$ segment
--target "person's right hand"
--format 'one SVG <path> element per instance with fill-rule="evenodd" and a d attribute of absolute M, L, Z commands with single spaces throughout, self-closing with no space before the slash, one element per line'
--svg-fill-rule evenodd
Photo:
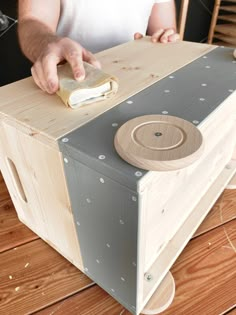
<path fill-rule="evenodd" d="M 50 42 L 47 47 L 40 55 L 32 67 L 31 70 L 32 75 L 35 82 L 42 90 L 50 94 L 54 93 L 58 90 L 59 86 L 59 82 L 57 72 L 57 65 L 63 61 L 67 61 L 71 65 L 72 71 L 76 80 L 83 80 L 85 77 L 85 71 L 83 65 L 83 60 L 93 65 L 98 68 L 102 67 L 99 62 L 92 53 L 87 50 L 76 42 L 68 38 L 59 38 L 55 37 L 55 40 Z"/>

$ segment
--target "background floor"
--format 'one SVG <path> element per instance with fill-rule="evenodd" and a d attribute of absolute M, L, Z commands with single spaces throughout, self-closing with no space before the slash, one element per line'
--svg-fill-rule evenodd
<path fill-rule="evenodd" d="M 0 9 L 4 15 L 8 18 L 9 25 L 7 29 L 0 31 L 0 86 L 19 80 L 30 75 L 30 63 L 21 53 L 17 37 L 17 0 L 1 0 Z M 214 1 L 212 0 L 190 0 L 185 36 L 184 39 L 189 41 L 202 42 L 206 42 L 209 28 Z M 179 12 L 180 1 L 182 0 L 176 0 L 177 10 Z"/>

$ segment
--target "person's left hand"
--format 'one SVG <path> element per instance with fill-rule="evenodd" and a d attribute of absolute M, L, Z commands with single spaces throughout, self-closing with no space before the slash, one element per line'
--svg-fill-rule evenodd
<path fill-rule="evenodd" d="M 180 38 L 178 33 L 176 33 L 174 29 L 158 29 L 157 31 L 153 33 L 151 37 L 151 41 L 155 43 L 156 42 L 165 43 L 172 42 L 176 42 Z M 134 34 L 134 40 L 142 38 L 144 36 L 140 33 L 138 32 Z"/>

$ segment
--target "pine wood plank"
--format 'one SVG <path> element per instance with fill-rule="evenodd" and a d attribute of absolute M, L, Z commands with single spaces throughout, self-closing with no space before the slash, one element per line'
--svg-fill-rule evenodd
<path fill-rule="evenodd" d="M 0 253 L 4 251 L 18 246 L 38 238 L 39 237 L 35 234 L 23 224 L 19 221 L 14 207 L 3 179 L 0 172 Z"/>
<path fill-rule="evenodd" d="M 48 95 L 41 91 L 33 82 L 32 78 L 28 78 L 3 87 L 1 87 L 0 100 L 0 109 L 1 115 L 4 119 L 8 117 L 12 120 L 16 119 L 19 124 L 18 128 L 24 129 L 24 132 L 31 134 L 34 138 L 39 139 L 50 145 L 56 147 L 55 140 L 84 124 L 116 105 L 173 72 L 214 49 L 215 47 L 204 44 L 186 42 L 180 41 L 164 45 L 159 43 L 153 44 L 147 36 L 145 38 L 123 44 L 101 52 L 96 55 L 101 62 L 103 70 L 117 77 L 119 81 L 119 90 L 115 96 L 102 102 L 92 104 L 88 106 L 81 107 L 79 111 L 68 110 L 56 95 Z M 171 62 L 165 57 L 171 54 Z M 159 61 L 153 64 L 153 60 Z"/>
<path fill-rule="evenodd" d="M 184 314 L 204 314 L 211 315 L 220 314 L 230 309 L 234 306 L 236 299 L 236 291 L 232 289 L 236 287 L 236 220 L 232 221 L 190 241 L 185 249 L 176 262 L 171 270 L 174 276 L 176 284 L 176 295 L 174 301 L 168 310 L 162 313 L 162 315 Z M 127 311 L 97 286 L 95 286 L 86 290 L 81 293 L 55 304 L 43 311 L 37 313 L 37 315 L 45 315 L 49 314 L 60 315 L 64 314 L 77 315 L 107 314 L 112 315 L 122 314 L 123 315 L 129 315 L 131 314 Z"/>
<path fill-rule="evenodd" d="M 15 250 L 8 251 L 0 254 L 0 314 L 15 314 L 19 315 L 28 314 L 47 306 L 84 289 L 92 284 L 91 280 L 49 246 L 41 240 L 36 240 L 20 247 Z"/>
<path fill-rule="evenodd" d="M 222 10 L 231 12 L 235 12 L 236 14 L 236 5 L 224 5 L 226 6 L 222 5 L 224 6 L 220 6 L 220 10 Z"/>
<path fill-rule="evenodd" d="M 236 23 L 236 15 L 234 14 L 231 14 L 227 15 L 220 15 L 219 14 L 218 19 L 226 21 L 230 21 L 231 22 Z"/>
<path fill-rule="evenodd" d="M 205 233 L 234 219 L 236 219 L 236 191 L 234 190 L 225 190 L 217 201 L 214 206 L 200 226 L 194 235 L 194 237 L 198 236 L 201 234 Z"/>
<path fill-rule="evenodd" d="M 220 190 L 229 180 L 235 172 L 236 161 L 231 160 L 227 167 L 223 170 L 211 186 L 206 185 L 202 183 L 203 185 L 208 187 L 209 189 L 197 204 L 188 216 L 185 221 L 180 220 L 182 216 L 176 217 L 175 221 L 181 223 L 180 227 L 166 243 L 158 255 L 156 259 L 150 268 L 145 270 L 148 274 L 151 274 L 154 280 L 152 285 L 152 281 L 144 281 L 145 285 L 143 287 L 143 303 L 142 308 L 139 309 L 140 312 L 155 291 L 162 276 L 166 274 L 172 266 L 182 251 L 186 246 L 195 231 L 206 216 L 220 195 Z M 168 233 L 167 229 L 174 228 L 176 223 L 174 223 L 169 220 L 169 224 L 163 232 L 163 239 L 167 232 Z M 198 193 L 195 186 L 194 185 L 194 191 L 197 195 Z M 182 203 L 183 209 L 189 208 Z M 174 204 L 178 204 L 178 200 L 176 199 Z M 212 161 L 211 156 L 208 160 Z M 185 193 L 189 193 L 186 190 Z"/>
<path fill-rule="evenodd" d="M 215 30 L 215 32 L 220 32 L 218 33 L 226 34 L 228 36 L 236 36 L 236 25 L 234 24 L 223 24 L 221 25 L 216 25 Z"/>
<path fill-rule="evenodd" d="M 30 136 L 20 132 L 10 124 L 1 121 L 0 130 L 0 166 L 19 218 L 24 223 L 39 236 L 46 241 L 68 259 L 81 269 L 83 268 L 79 245 L 76 232 L 66 184 L 61 153 L 57 150 L 55 150 Z M 57 236 L 61 234 L 65 236 L 62 239 Z"/>

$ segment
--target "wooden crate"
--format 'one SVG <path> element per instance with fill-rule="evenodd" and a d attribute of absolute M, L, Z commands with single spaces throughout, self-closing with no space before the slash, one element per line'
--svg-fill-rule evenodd
<path fill-rule="evenodd" d="M 35 86 L 31 77 L 0 88 L 0 166 L 20 220 L 96 282 L 134 314 L 140 313 L 212 206 L 235 172 L 236 164 L 231 158 L 235 147 L 235 101 L 234 82 L 235 74 L 232 49 L 187 42 L 181 42 L 165 45 L 151 43 L 148 37 L 101 52 L 97 56 L 101 61 L 104 70 L 117 76 L 120 86 L 117 95 L 111 99 L 81 108 L 75 111 L 65 108 L 57 96 L 46 95 Z M 165 172 L 143 171 L 124 162 L 116 153 L 113 147 L 113 137 L 118 126 L 129 119 L 142 114 L 164 114 L 168 111 L 169 115 L 181 117 L 194 123 L 201 132 L 204 140 L 204 151 L 198 160 L 184 169 Z"/>

